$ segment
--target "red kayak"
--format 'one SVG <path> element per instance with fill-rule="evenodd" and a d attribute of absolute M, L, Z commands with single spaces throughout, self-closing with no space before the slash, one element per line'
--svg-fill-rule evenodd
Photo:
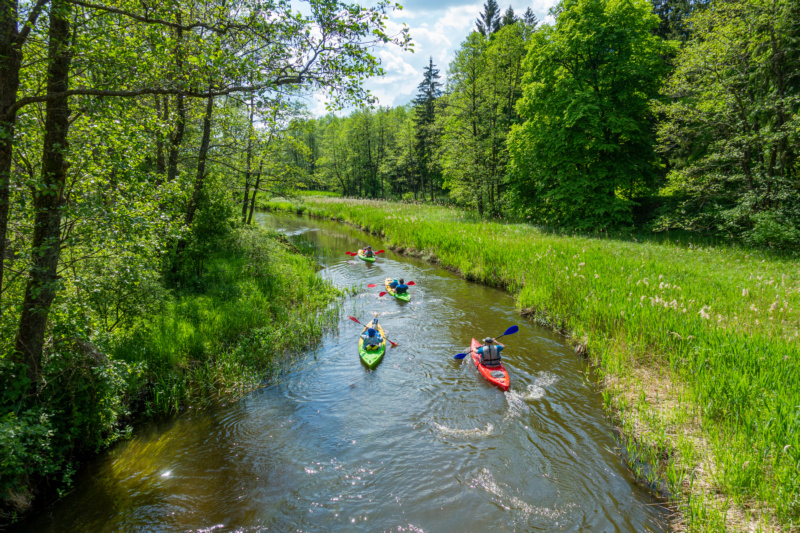
<path fill-rule="evenodd" d="M 473 337 L 471 345 L 471 352 L 473 360 L 482 376 L 491 383 L 506 391 L 510 389 L 510 382 L 509 375 L 502 363 L 498 366 L 494 367 L 487 367 L 480 363 L 481 356 L 476 350 L 482 345 Z"/>

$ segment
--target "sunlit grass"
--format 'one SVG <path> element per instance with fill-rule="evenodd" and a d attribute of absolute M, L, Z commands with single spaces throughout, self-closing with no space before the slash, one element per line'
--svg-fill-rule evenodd
<path fill-rule="evenodd" d="M 382 234 L 391 245 L 432 253 L 443 264 L 457 269 L 467 278 L 505 288 L 515 296 L 519 305 L 588 346 L 591 354 L 611 375 L 625 375 L 638 365 L 662 368 L 669 378 L 686 384 L 675 408 L 692 410 L 707 450 L 688 442 L 678 451 L 690 458 L 672 469 L 672 489 L 685 482 L 687 466 L 698 452 L 710 458 L 714 485 L 743 507 L 762 500 L 788 528 L 796 527 L 800 518 L 800 297 L 800 266 L 796 260 L 736 247 L 700 245 L 663 236 L 656 242 L 566 235 L 525 225 L 490 222 L 454 208 L 373 201 L 313 198 L 304 203 L 308 214 L 341 219 Z M 276 203 L 270 209 L 298 212 L 298 206 Z M 671 435 L 664 445 L 680 448 L 680 436 Z M 654 427 L 673 428 L 677 422 L 653 420 Z M 718 514 L 708 510 L 702 517 L 710 523 L 718 519 Z M 701 516 L 694 500 L 687 511 Z"/>
<path fill-rule="evenodd" d="M 309 259 L 291 252 L 264 231 L 242 230 L 237 243 L 233 243 L 230 249 L 211 258 L 206 273 L 189 288 L 176 291 L 163 312 L 142 323 L 131 335 L 124 337 L 115 347 L 115 356 L 132 363 L 145 363 L 152 378 L 151 408 L 158 412 L 170 412 L 187 403 L 196 403 L 224 392 L 241 392 L 275 377 L 280 371 L 283 357 L 307 348 L 307 342 L 320 338 L 324 329 L 338 320 L 338 311 L 332 304 L 340 293 L 327 282 L 318 277 Z"/>

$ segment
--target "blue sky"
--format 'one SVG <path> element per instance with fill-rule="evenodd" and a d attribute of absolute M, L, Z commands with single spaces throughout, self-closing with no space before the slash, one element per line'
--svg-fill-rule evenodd
<path fill-rule="evenodd" d="M 379 100 L 381 106 L 403 105 L 411 100 L 422 77 L 422 70 L 432 55 L 434 63 L 446 80 L 447 66 L 452 59 L 456 50 L 474 28 L 476 19 L 483 8 L 483 1 L 446 0 L 442 1 L 408 0 L 396 0 L 403 6 L 403 10 L 394 12 L 391 16 L 388 25 L 389 32 L 398 32 L 404 23 L 409 27 L 415 52 L 403 52 L 397 46 L 377 48 L 375 52 L 381 60 L 386 76 L 368 81 L 366 85 Z M 521 16 L 530 6 L 540 21 L 546 20 L 549 9 L 556 4 L 556 0 L 497 0 L 503 13 L 510 4 L 517 15 Z M 315 115 L 325 114 L 323 95 L 315 95 L 309 103 L 309 110 Z"/>

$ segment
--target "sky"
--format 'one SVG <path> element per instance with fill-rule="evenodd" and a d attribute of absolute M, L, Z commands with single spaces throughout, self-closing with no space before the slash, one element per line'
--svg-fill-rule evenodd
<path fill-rule="evenodd" d="M 446 79 L 447 66 L 452 59 L 457 49 L 475 27 L 475 22 L 483 8 L 483 1 L 457 0 L 428 1 L 423 0 L 396 0 L 403 6 L 402 10 L 392 13 L 387 25 L 389 33 L 399 32 L 404 22 L 409 27 L 414 51 L 402 51 L 398 46 L 384 46 L 373 51 L 381 60 L 385 76 L 368 80 L 365 85 L 379 99 L 379 105 L 391 107 L 405 104 L 411 101 L 422 78 L 422 71 L 432 56 L 435 67 L 439 69 L 443 83 Z M 498 0 L 502 15 L 510 4 L 516 15 L 521 16 L 529 6 L 540 21 L 548 20 L 548 10 L 556 4 L 556 0 Z M 325 115 L 325 97 L 318 93 L 308 103 L 309 111 L 316 116 Z"/>

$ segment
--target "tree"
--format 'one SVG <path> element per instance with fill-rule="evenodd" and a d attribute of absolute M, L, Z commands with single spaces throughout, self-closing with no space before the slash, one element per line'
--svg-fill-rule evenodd
<path fill-rule="evenodd" d="M 439 70 L 435 68 L 431 57 L 428 64 L 423 71 L 423 79 L 418 86 L 418 93 L 413 102 L 415 112 L 416 140 L 416 150 L 420 179 L 420 186 L 422 197 L 425 198 L 425 187 L 426 181 L 430 188 L 431 200 L 435 200 L 434 183 L 437 179 L 438 169 L 436 168 L 434 156 L 440 135 L 436 129 L 436 101 L 442 94 Z"/>
<path fill-rule="evenodd" d="M 538 23 L 538 20 L 532 9 L 528 7 L 525 12 L 523 16 L 523 21 L 524 25 L 534 31 Z"/>
<path fill-rule="evenodd" d="M 554 27 L 545 26 L 534 34 L 525 63 L 524 92 L 517 108 L 525 123 L 513 128 L 509 142 L 515 208 L 542 223 L 585 229 L 626 226 L 632 222 L 631 211 L 638 195 L 649 193 L 654 184 L 658 162 L 654 149 L 650 102 L 655 98 L 666 71 L 664 56 L 672 47 L 651 32 L 659 22 L 646 0 L 564 0 L 555 8 L 560 11 Z"/>
<path fill-rule="evenodd" d="M 484 11 L 479 14 L 479 18 L 476 22 L 476 27 L 478 32 L 485 37 L 487 37 L 498 30 L 501 26 L 499 6 L 496 0 L 488 0 L 484 5 Z"/>
<path fill-rule="evenodd" d="M 514 12 L 513 7 L 509 6 L 506 11 L 501 21 L 501 26 L 509 26 L 519 21 Z"/>
<path fill-rule="evenodd" d="M 525 29 L 520 23 L 501 28 L 491 39 L 486 39 L 476 32 L 471 34 L 459 49 L 449 67 L 448 86 L 441 115 L 442 143 L 441 156 L 446 187 L 450 189 L 451 196 L 465 204 L 477 207 L 479 213 L 499 214 L 503 208 L 504 184 L 508 154 L 506 139 L 511 126 L 518 118 L 514 105 L 521 94 L 522 63 L 526 51 Z"/>
<path fill-rule="evenodd" d="M 661 219 L 662 226 L 734 235 L 754 244 L 782 247 L 795 246 L 800 238 L 800 184 L 798 118 L 800 111 L 800 53 L 797 48 L 800 37 L 800 5 L 790 0 L 753 0 L 746 2 L 723 2 L 711 9 L 696 11 L 690 20 L 694 34 L 676 57 L 676 68 L 664 90 L 671 100 L 659 110 L 666 116 L 659 128 L 660 150 L 673 166 L 662 195 L 677 203 L 676 209 Z"/>

